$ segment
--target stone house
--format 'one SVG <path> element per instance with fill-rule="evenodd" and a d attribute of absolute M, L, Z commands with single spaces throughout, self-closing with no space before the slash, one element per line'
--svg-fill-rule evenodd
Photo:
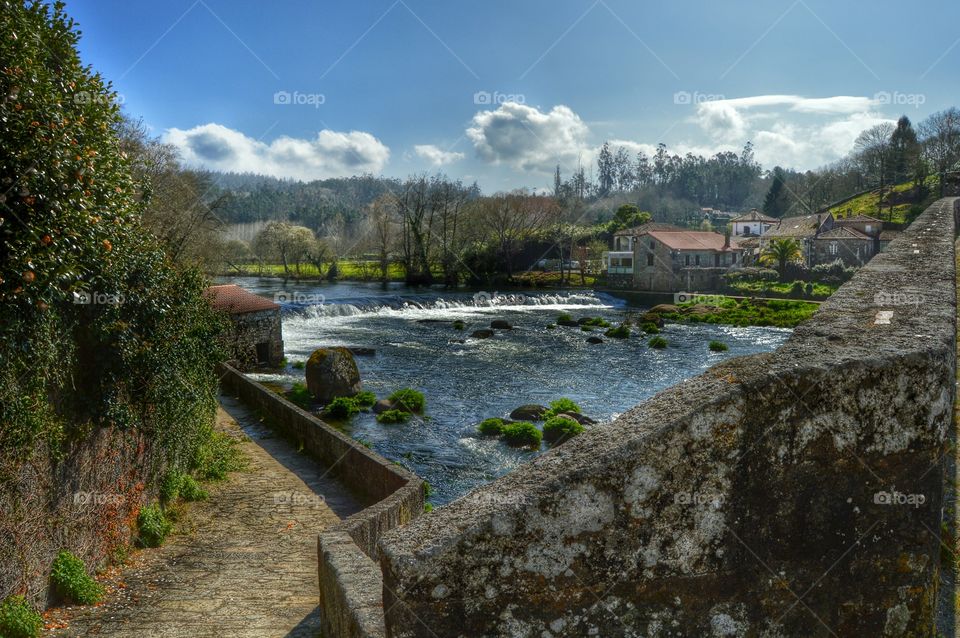
<path fill-rule="evenodd" d="M 810 265 L 829 263 L 840 259 L 848 266 L 861 266 L 871 259 L 879 249 L 879 233 L 875 236 L 869 236 L 852 227 L 838 225 L 834 228 L 818 235 L 811 240 Z"/>
<path fill-rule="evenodd" d="M 603 259 L 608 281 L 611 286 L 623 288 L 633 288 L 634 256 L 634 247 L 640 235 L 653 230 L 664 230 L 681 231 L 679 227 L 667 223 L 649 222 L 636 227 L 620 230 L 614 233 L 612 240 L 612 250 L 603 254 Z"/>
<path fill-rule="evenodd" d="M 284 357 L 280 306 L 272 301 L 232 284 L 209 286 L 204 293 L 213 308 L 228 314 L 232 324 L 232 330 L 223 338 L 230 357 L 238 362 L 241 367 L 247 368 L 260 366 L 279 367 Z"/>
<path fill-rule="evenodd" d="M 714 232 L 675 230 L 649 230 L 638 235 L 633 246 L 633 267 L 631 287 L 638 290 L 666 292 L 685 290 L 693 291 L 718 289 L 721 285 L 721 276 L 731 268 L 739 267 L 742 260 L 742 251 L 738 245 L 723 235 Z"/>
<path fill-rule="evenodd" d="M 769 227 L 759 239 L 759 253 L 763 252 L 772 240 L 779 239 L 791 239 L 796 241 L 800 244 L 803 262 L 809 267 L 821 262 L 815 261 L 815 255 L 814 241 L 818 236 L 831 230 L 835 227 L 835 220 L 832 214 L 828 212 L 801 216 L 787 217 L 779 219 L 776 224 Z"/>

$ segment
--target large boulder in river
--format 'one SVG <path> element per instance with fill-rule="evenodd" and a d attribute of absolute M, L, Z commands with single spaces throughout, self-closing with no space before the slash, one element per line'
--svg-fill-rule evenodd
<path fill-rule="evenodd" d="M 556 323 L 561 326 L 570 327 L 577 327 L 580 325 L 577 320 L 569 319 L 558 319 Z"/>
<path fill-rule="evenodd" d="M 582 425 L 591 425 L 597 423 L 595 420 L 587 416 L 578 413 L 570 412 L 562 412 L 557 414 L 557 416 L 562 416 L 576 421 Z"/>
<path fill-rule="evenodd" d="M 511 330 L 514 328 L 508 321 L 501 319 L 495 319 L 490 324 L 490 328 L 494 329 Z"/>
<path fill-rule="evenodd" d="M 542 420 L 543 416 L 548 410 L 546 406 L 535 404 L 528 404 L 519 407 L 510 413 L 510 418 L 514 420 L 523 421 L 533 421 Z"/>
<path fill-rule="evenodd" d="M 360 374 L 352 353 L 346 348 L 340 347 L 332 348 L 319 348 L 312 353 L 306 364 L 305 371 L 307 388 L 318 401 L 326 403 L 338 397 L 353 396 L 362 390 Z"/>
<path fill-rule="evenodd" d="M 596 336 L 592 336 L 587 338 L 587 343 L 594 344 L 601 344 L 605 341 L 601 338 Z"/>
<path fill-rule="evenodd" d="M 655 325 L 659 328 L 664 328 L 664 321 L 660 314 L 652 312 L 643 313 L 639 318 L 638 324 L 642 326 L 644 324 L 651 323 Z"/>
<path fill-rule="evenodd" d="M 650 312 L 655 314 L 664 313 L 674 313 L 679 312 L 679 308 L 675 305 L 669 304 L 660 304 L 651 308 Z"/>
<path fill-rule="evenodd" d="M 395 404 L 391 401 L 387 399 L 379 399 L 374 405 L 372 409 L 374 413 L 379 414 L 385 411 L 395 408 Z"/>
<path fill-rule="evenodd" d="M 472 338 L 483 339 L 489 338 L 494 336 L 493 330 L 487 329 L 478 329 L 470 335 Z"/>

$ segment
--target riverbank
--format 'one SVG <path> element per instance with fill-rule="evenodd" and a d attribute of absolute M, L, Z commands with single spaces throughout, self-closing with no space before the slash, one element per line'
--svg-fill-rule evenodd
<path fill-rule="evenodd" d="M 681 323 L 694 323 L 721 324 L 742 327 L 750 326 L 792 328 L 810 318 L 820 306 L 819 302 L 776 299 L 741 298 L 709 295 L 701 295 L 694 301 L 677 304 L 662 304 L 654 307 L 651 311 L 666 321 Z"/>

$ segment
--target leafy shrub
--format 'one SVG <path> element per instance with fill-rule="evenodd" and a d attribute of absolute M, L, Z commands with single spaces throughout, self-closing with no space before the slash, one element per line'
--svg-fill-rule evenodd
<path fill-rule="evenodd" d="M 543 438 L 548 442 L 552 444 L 561 442 L 578 434 L 584 431 L 584 427 L 577 421 L 568 417 L 560 416 L 555 416 L 546 421 L 543 428 Z"/>
<path fill-rule="evenodd" d="M 23 596 L 12 596 L 0 603 L 0 636 L 7 638 L 34 638 L 38 637 L 43 626 L 42 616 L 28 604 Z"/>
<path fill-rule="evenodd" d="M 728 350 L 728 346 L 724 343 L 716 340 L 709 341 L 709 349 L 714 352 L 723 352 Z"/>
<path fill-rule="evenodd" d="M 305 409 L 310 407 L 313 402 L 313 398 L 306 385 L 301 382 L 295 382 L 291 388 L 291 389 L 286 392 L 286 396 L 291 402 L 300 407 Z"/>
<path fill-rule="evenodd" d="M 423 394 L 409 388 L 403 388 L 392 393 L 388 398 L 396 410 L 400 410 L 413 413 L 422 413 L 425 407 L 425 399 Z"/>
<path fill-rule="evenodd" d="M 829 263 L 816 265 L 811 270 L 811 276 L 816 281 L 830 281 L 838 283 L 842 283 L 848 281 L 855 273 L 857 269 L 853 267 L 846 266 L 842 259 L 838 259 Z"/>
<path fill-rule="evenodd" d="M 411 416 L 410 412 L 394 409 L 390 409 L 379 414 L 376 418 L 377 421 L 381 423 L 391 424 L 404 423 L 408 421 Z"/>
<path fill-rule="evenodd" d="M 505 421 L 501 418 L 489 418 L 482 421 L 477 427 L 478 431 L 482 434 L 488 436 L 495 436 L 500 435 L 505 425 Z"/>
<path fill-rule="evenodd" d="M 748 267 L 730 272 L 723 275 L 723 279 L 729 284 L 733 284 L 743 282 L 773 282 L 779 280 L 779 273 L 774 269 L 751 267 Z"/>
<path fill-rule="evenodd" d="M 504 441 L 510 445 L 516 447 L 527 447 L 536 448 L 540 445 L 542 438 L 542 433 L 533 423 L 521 421 L 508 424 L 502 429 L 501 435 Z"/>
<path fill-rule="evenodd" d="M 647 334 L 660 334 L 660 328 L 656 324 L 651 322 L 647 322 L 641 326 L 642 330 Z"/>
<path fill-rule="evenodd" d="M 657 349 L 662 349 L 667 347 L 668 343 L 666 339 L 660 336 L 656 336 L 651 338 L 648 343 L 649 347 Z"/>
<path fill-rule="evenodd" d="M 166 517 L 161 507 L 156 504 L 143 507 L 138 514 L 137 522 L 139 531 L 139 542 L 145 547 L 159 547 L 172 529 L 172 525 Z"/>
<path fill-rule="evenodd" d="M 224 480 L 229 472 L 238 471 L 244 468 L 246 464 L 246 460 L 239 446 L 239 441 L 222 432 L 212 430 L 206 441 L 200 446 L 194 459 L 193 466 L 196 470 L 197 476 L 202 480 Z"/>
<path fill-rule="evenodd" d="M 358 407 L 363 408 L 370 408 L 376 403 L 377 399 L 375 394 L 370 391 L 361 391 L 354 396 L 353 399 Z"/>
<path fill-rule="evenodd" d="M 629 337 L 631 333 L 628 324 L 623 323 L 616 327 L 608 329 L 605 333 L 606 336 L 612 338 L 624 339 Z"/>
<path fill-rule="evenodd" d="M 159 493 L 160 498 L 162 502 L 171 502 L 177 499 L 180 493 L 184 475 L 182 472 L 172 469 L 167 471 L 162 480 Z"/>
<path fill-rule="evenodd" d="M 82 560 L 67 550 L 63 550 L 58 553 L 51 567 L 51 582 L 57 595 L 63 600 L 83 605 L 93 604 L 100 601 L 103 596 L 103 589 L 88 573 Z"/>
<path fill-rule="evenodd" d="M 466 326 L 465 322 L 462 320 L 455 320 L 452 325 L 454 329 L 459 330 L 464 330 Z"/>
<path fill-rule="evenodd" d="M 550 402 L 548 410 L 544 413 L 543 418 L 547 419 L 560 413 L 566 412 L 579 414 L 581 411 L 581 407 L 569 398 L 561 398 Z"/>
<path fill-rule="evenodd" d="M 557 319 L 557 323 L 564 322 L 568 322 L 573 320 L 571 315 L 568 313 L 562 313 L 558 315 Z"/>
<path fill-rule="evenodd" d="M 591 332 L 593 331 L 593 327 L 587 324 L 581 324 L 580 327 L 581 331 L 587 332 Z"/>
<path fill-rule="evenodd" d="M 359 413 L 360 409 L 356 401 L 353 397 L 336 397 L 324 408 L 324 413 L 329 416 L 336 419 L 347 419 L 355 414 Z"/>
<path fill-rule="evenodd" d="M 205 500 L 208 496 L 207 492 L 202 488 L 195 478 L 188 474 L 184 474 L 180 486 L 179 492 L 182 499 L 189 502 L 196 501 Z"/>

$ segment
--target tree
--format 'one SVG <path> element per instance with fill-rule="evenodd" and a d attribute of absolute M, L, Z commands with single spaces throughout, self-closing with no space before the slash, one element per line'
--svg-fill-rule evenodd
<path fill-rule="evenodd" d="M 787 263 L 800 260 L 802 257 L 802 252 L 800 244 L 795 240 L 787 238 L 773 239 L 768 242 L 761 253 L 760 262 L 765 265 L 772 265 L 776 267 L 782 280 L 784 275 Z"/>
<path fill-rule="evenodd" d="M 915 173 L 916 161 L 920 154 L 920 146 L 916 132 L 907 116 L 903 115 L 899 119 L 890 139 L 891 147 L 891 171 L 893 183 L 898 184 L 912 178 Z"/>
<path fill-rule="evenodd" d="M 268 260 L 278 259 L 283 266 L 285 275 L 290 277 L 290 263 L 294 264 L 297 274 L 300 275 L 300 263 L 309 259 L 311 252 L 315 247 L 315 241 L 313 232 L 307 228 L 290 224 L 286 222 L 270 222 L 256 237 L 253 244 L 253 250 L 262 263 Z"/>
<path fill-rule="evenodd" d="M 607 227 L 607 231 L 612 234 L 619 230 L 638 226 L 652 221 L 652 215 L 648 212 L 641 211 L 637 205 L 633 204 L 623 204 L 616 211 L 613 218 Z"/>
<path fill-rule="evenodd" d="M 884 191 L 891 169 L 891 141 L 895 128 L 892 124 L 885 122 L 874 126 L 860 133 L 854 143 L 854 147 L 865 173 L 869 176 L 873 176 L 872 182 L 878 186 L 880 194 L 878 201 L 878 215 L 882 213 L 882 206 L 884 195 Z"/>
<path fill-rule="evenodd" d="M 616 180 L 614 160 L 610 147 L 609 142 L 604 142 L 598 154 L 598 190 L 600 196 L 606 196 L 612 189 Z"/>
<path fill-rule="evenodd" d="M 763 206 L 763 211 L 766 215 L 779 218 L 783 217 L 789 208 L 789 192 L 786 186 L 786 172 L 778 166 L 773 169 L 771 185 L 764 199 Z"/>
<path fill-rule="evenodd" d="M 396 206 L 395 198 L 390 194 L 385 194 L 374 201 L 368 208 L 368 224 L 373 241 L 373 245 L 377 254 L 381 280 L 385 285 L 389 280 L 389 269 L 391 252 L 394 243 Z"/>
<path fill-rule="evenodd" d="M 939 196 L 944 196 L 947 178 L 947 174 L 960 159 L 960 111 L 955 106 L 933 114 L 921 122 L 919 127 L 923 146 L 923 152 L 939 178 Z"/>

